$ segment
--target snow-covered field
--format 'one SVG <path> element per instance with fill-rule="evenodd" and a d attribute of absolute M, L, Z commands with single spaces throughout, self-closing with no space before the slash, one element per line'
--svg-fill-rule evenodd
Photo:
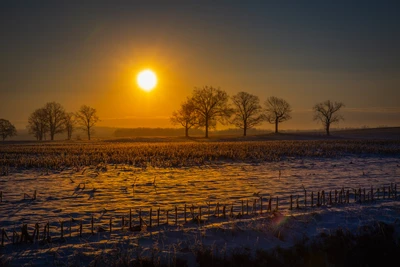
<path fill-rule="evenodd" d="M 156 255 L 167 262 L 174 257 L 184 258 L 194 267 L 194 252 L 198 247 L 209 246 L 221 251 L 230 251 L 236 248 L 244 248 L 252 251 L 277 247 L 289 247 L 306 236 L 310 237 L 339 228 L 354 230 L 367 223 L 378 220 L 392 224 L 400 221 L 400 201 L 392 196 L 388 199 L 388 187 L 392 190 L 400 184 L 400 156 L 347 155 L 335 158 L 286 158 L 276 162 L 241 163 L 228 161 L 190 167 L 170 168 L 147 167 L 143 168 L 119 164 L 110 164 L 98 166 L 88 166 L 81 169 L 67 168 L 61 171 L 48 171 L 29 169 L 20 169 L 0 178 L 0 189 L 2 196 L 0 207 L 0 227 L 4 229 L 10 239 L 4 238 L 4 247 L 0 248 L 1 262 L 14 266 L 26 265 L 31 266 L 45 265 L 54 266 L 87 265 L 101 255 L 118 251 L 132 257 Z M 316 207 L 318 192 L 324 191 L 327 199 L 330 192 L 343 190 L 350 193 L 350 203 L 335 203 Z M 39 240 L 32 243 L 12 244 L 13 230 L 20 234 L 22 224 L 28 224 L 28 232 L 32 235 L 35 223 L 39 223 Z M 354 202 L 354 189 L 366 189 L 367 195 L 372 185 L 374 192 L 374 201 Z M 132 227 L 139 225 L 139 210 L 144 221 L 140 231 L 128 231 L 130 211 L 132 211 Z M 51 242 L 43 242 L 43 228 L 49 221 Z M 267 212 L 269 199 L 272 198 L 272 208 L 276 209 L 276 196 L 279 200 L 278 212 Z M 192 220 L 193 216 L 199 217 L 199 207 L 201 207 L 201 221 Z M 92 215 L 94 220 L 94 235 L 91 234 L 91 221 Z M 289 199 L 293 196 L 293 210 L 289 210 Z M 307 193 L 307 207 L 303 206 L 305 189 Z M 310 207 L 312 191 L 314 196 L 314 207 Z M 63 222 L 64 239 L 61 239 L 61 222 Z M 152 224 L 150 228 L 149 212 L 152 208 Z M 187 223 L 183 216 L 186 203 Z M 226 218 L 222 218 L 224 205 L 226 209 Z M 298 195 L 300 209 L 295 208 Z M 82 221 L 82 236 L 78 233 Z M 385 188 L 385 199 L 383 199 L 383 188 Z M 232 208 L 234 217 L 229 216 Z M 113 227 L 110 233 L 110 219 Z M 262 200 L 262 215 L 260 205 Z M 256 205 L 253 211 L 254 200 Z M 176 225 L 175 214 L 178 220 Z"/>

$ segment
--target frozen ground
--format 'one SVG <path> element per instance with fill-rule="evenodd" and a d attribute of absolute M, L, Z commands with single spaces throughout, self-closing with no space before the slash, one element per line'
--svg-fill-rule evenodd
<path fill-rule="evenodd" d="M 382 189 L 397 186 L 400 181 L 400 159 L 396 157 L 361 157 L 351 156 L 338 159 L 287 159 L 283 161 L 254 164 L 236 163 L 223 163 L 199 167 L 177 168 L 135 168 L 131 166 L 115 165 L 88 167 L 77 172 L 72 169 L 54 173 L 27 170 L 0 177 L 0 189 L 3 193 L 3 200 L 0 204 L 0 228 L 4 228 L 10 240 L 5 240 L 5 246 L 0 249 L 2 261 L 14 266 L 26 264 L 67 266 L 79 262 L 85 265 L 92 261 L 94 256 L 114 251 L 125 251 L 133 256 L 155 254 L 165 259 L 178 255 L 193 262 L 193 250 L 205 245 L 228 251 L 238 247 L 251 250 L 272 248 L 277 246 L 288 247 L 306 236 L 311 237 L 323 232 L 328 232 L 339 227 L 351 230 L 369 222 L 378 220 L 393 224 L 400 220 L 400 204 L 395 200 L 383 199 Z M 315 204 L 318 191 L 332 192 L 343 189 L 350 192 L 350 204 L 335 204 L 311 208 L 310 195 L 313 191 Z M 40 240 L 34 243 L 12 245 L 12 231 L 20 232 L 21 224 L 27 224 L 29 232 L 33 233 L 35 222 L 40 225 Z M 369 191 L 372 185 L 375 193 L 375 201 L 362 203 L 354 202 L 353 190 L 361 188 Z M 132 209 L 132 225 L 138 225 L 139 209 L 147 226 L 138 231 L 127 231 L 130 209 Z M 43 227 L 49 221 L 52 243 L 41 242 Z M 289 196 L 299 197 L 300 209 L 289 210 Z M 271 196 L 273 209 L 279 196 L 279 212 L 267 213 L 268 200 Z M 200 224 L 191 220 L 193 216 L 199 216 L 199 207 L 202 208 L 202 220 Z M 307 207 L 304 207 L 304 188 L 308 193 Z M 82 220 L 83 226 L 83 236 L 79 237 L 79 224 Z M 187 223 L 185 223 L 183 212 L 185 203 L 187 207 Z M 95 234 L 91 235 L 91 219 L 93 215 Z M 149 211 L 152 207 L 152 227 L 149 227 Z M 63 221 L 64 239 L 60 239 L 61 221 Z M 175 226 L 175 206 L 178 211 L 178 222 Z M 222 208 L 226 205 L 226 218 L 222 218 Z M 157 220 L 157 209 L 160 209 L 160 226 Z M 263 212 L 260 216 L 260 198 L 262 199 Z M 243 208 L 245 214 L 240 218 L 236 218 Z M 252 213 L 255 199 L 257 215 Z M 108 233 L 110 220 L 112 220 L 112 232 Z M 376 200 L 378 187 L 380 190 L 380 200 Z M 231 206 L 235 217 L 230 219 Z M 219 203 L 219 218 L 215 215 Z M 193 205 L 195 208 L 191 214 L 189 207 Z M 126 222 L 122 230 L 122 216 Z M 249 201 L 249 214 L 247 215 L 247 201 Z M 36 189 L 36 199 L 32 199 Z"/>

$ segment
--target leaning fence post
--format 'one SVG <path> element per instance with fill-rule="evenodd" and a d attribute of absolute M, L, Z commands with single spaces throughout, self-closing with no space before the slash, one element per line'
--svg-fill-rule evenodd
<path fill-rule="evenodd" d="M 79 236 L 82 237 L 82 228 L 83 228 L 82 224 L 82 220 L 81 219 L 80 223 Z"/>
<path fill-rule="evenodd" d="M 160 222 L 160 208 L 158 208 L 157 211 L 157 226 L 159 226 Z"/>

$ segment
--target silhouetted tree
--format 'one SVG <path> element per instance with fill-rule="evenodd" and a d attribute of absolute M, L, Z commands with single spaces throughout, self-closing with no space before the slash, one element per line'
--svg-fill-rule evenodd
<path fill-rule="evenodd" d="M 16 129 L 14 125 L 10 123 L 10 121 L 4 119 L 0 119 L 0 137 L 1 135 L 3 142 L 6 138 L 11 137 L 17 135 L 17 133 Z"/>
<path fill-rule="evenodd" d="M 185 137 L 189 137 L 189 130 L 193 127 L 199 126 L 199 119 L 192 101 L 189 98 L 188 100 L 181 104 L 181 108 L 177 111 L 174 111 L 171 118 L 170 119 L 172 124 L 175 125 L 182 125 L 185 129 Z"/>
<path fill-rule="evenodd" d="M 205 127 L 205 137 L 208 138 L 208 134 L 209 128 L 215 126 L 217 120 L 222 123 L 226 123 L 227 119 L 231 116 L 232 110 L 227 103 L 229 98 L 226 92 L 218 88 L 215 88 L 211 86 L 205 86 L 202 88 L 195 88 L 191 100 L 193 103 L 195 111 L 199 117 L 199 121 L 200 125 Z"/>
<path fill-rule="evenodd" d="M 264 117 L 262 113 L 262 108 L 259 103 L 260 101 L 258 97 L 254 95 L 244 92 L 240 92 L 233 96 L 232 100 L 234 107 L 233 111 L 234 116 L 231 122 L 233 124 L 237 127 L 243 129 L 243 136 L 246 136 L 247 130 L 252 128 L 262 123 Z"/>
<path fill-rule="evenodd" d="M 340 102 L 333 102 L 329 100 L 326 101 L 321 103 L 316 104 L 313 108 L 314 114 L 314 120 L 319 121 L 323 124 L 324 128 L 328 137 L 330 134 L 330 127 L 332 123 L 336 123 L 340 121 L 340 120 L 344 120 L 343 116 L 342 116 L 336 113 L 343 107 L 344 107 L 344 104 Z"/>
<path fill-rule="evenodd" d="M 67 132 L 67 140 L 71 140 L 72 136 L 73 131 L 74 132 L 76 124 L 76 121 L 75 114 L 71 112 L 67 112 L 69 113 L 65 113 L 65 128 Z"/>
<path fill-rule="evenodd" d="M 86 131 L 88 138 L 88 140 L 91 140 L 91 135 L 93 132 L 93 128 L 95 125 L 99 120 L 99 119 L 96 113 L 96 109 L 90 107 L 85 105 L 83 105 L 75 115 L 78 123 L 84 131 Z"/>
<path fill-rule="evenodd" d="M 47 123 L 50 135 L 50 139 L 54 141 L 54 136 L 59 133 L 61 133 L 65 131 L 65 111 L 61 104 L 54 102 L 49 102 L 45 105 L 44 109 L 46 116 Z"/>
<path fill-rule="evenodd" d="M 45 140 L 46 138 L 46 132 L 47 134 L 49 128 L 45 109 L 41 108 L 36 110 L 32 113 L 28 119 L 28 123 L 27 128 L 29 133 L 35 136 L 35 138 L 39 141 Z"/>
<path fill-rule="evenodd" d="M 287 120 L 291 119 L 291 115 L 289 114 L 293 111 L 292 110 L 288 102 L 283 99 L 275 97 L 276 96 L 271 96 L 266 100 L 265 105 L 265 113 L 266 119 L 269 123 L 274 124 L 275 124 L 275 133 L 278 133 L 278 124 Z"/>

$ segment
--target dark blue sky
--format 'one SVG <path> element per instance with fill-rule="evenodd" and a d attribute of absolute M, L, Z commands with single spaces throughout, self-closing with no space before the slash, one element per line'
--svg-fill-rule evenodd
<path fill-rule="evenodd" d="M 287 128 L 298 128 L 306 122 L 312 127 L 308 112 L 314 103 L 328 99 L 345 102 L 350 120 L 347 126 L 371 124 L 398 124 L 399 118 L 400 28 L 400 5 L 395 1 L 87 1 L 83 4 L 77 1 L 24 1 L 1 1 L 0 6 L 0 96 L 6 103 L 0 107 L 0 116 L 14 121 L 22 127 L 31 112 L 48 101 L 59 101 L 69 110 L 75 110 L 84 103 L 97 107 L 105 125 L 143 126 L 143 118 L 165 127 L 168 123 L 168 117 L 191 92 L 194 86 L 210 85 L 219 86 L 231 95 L 239 91 L 246 91 L 258 95 L 263 102 L 271 94 L 287 99 L 298 114 L 298 121 L 287 122 Z M 135 91 L 129 77 L 142 67 L 151 67 L 159 74 L 160 86 L 155 96 L 159 103 Z M 368 121 L 365 116 L 377 119 Z M 19 110 L 15 110 L 16 105 L 22 106 Z M 383 118 L 390 119 L 381 123 Z"/>

